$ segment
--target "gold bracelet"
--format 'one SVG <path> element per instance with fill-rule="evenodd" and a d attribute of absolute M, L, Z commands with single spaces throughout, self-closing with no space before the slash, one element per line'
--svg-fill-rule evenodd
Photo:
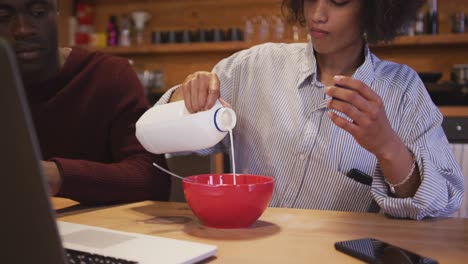
<path fill-rule="evenodd" d="M 415 169 L 416 165 L 416 161 L 413 155 L 413 163 L 409 173 L 408 174 L 401 182 L 394 184 L 390 183 L 384 176 L 384 180 L 388 185 L 390 189 L 391 193 L 393 193 L 394 194 L 396 192 L 395 187 L 397 187 L 402 185 L 406 183 L 411 177 Z"/>

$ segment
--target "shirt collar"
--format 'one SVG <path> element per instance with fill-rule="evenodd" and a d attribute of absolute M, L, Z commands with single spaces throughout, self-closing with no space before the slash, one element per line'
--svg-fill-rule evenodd
<path fill-rule="evenodd" d="M 309 41 L 306 46 L 306 47 L 303 51 L 303 53 L 299 59 L 301 60 L 299 78 L 299 84 L 298 88 L 303 87 L 301 84 L 305 81 L 310 77 L 312 77 L 315 83 L 316 81 L 316 74 L 317 70 L 316 65 L 316 59 L 313 51 L 313 47 L 311 42 Z"/>
<path fill-rule="evenodd" d="M 309 41 L 307 45 L 302 54 L 300 70 L 299 77 L 299 83 L 298 88 L 303 87 L 301 84 L 309 78 L 312 78 L 313 82 L 317 84 L 317 65 L 312 43 Z M 374 80 L 375 74 L 375 58 L 372 54 L 367 44 L 366 44 L 364 48 L 364 52 L 365 58 L 364 62 L 355 72 L 352 77 L 363 82 L 370 87 Z M 311 58 L 309 59 L 302 59 L 304 58 Z"/>
<path fill-rule="evenodd" d="M 355 72 L 352 77 L 363 82 L 368 86 L 371 87 L 375 77 L 375 56 L 371 53 L 369 48 L 367 44 L 366 44 L 364 48 L 364 52 L 365 58 L 364 63 L 360 66 L 358 68 Z"/>

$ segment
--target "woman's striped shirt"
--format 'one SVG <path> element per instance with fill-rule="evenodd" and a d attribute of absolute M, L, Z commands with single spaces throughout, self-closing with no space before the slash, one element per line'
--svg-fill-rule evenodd
<path fill-rule="evenodd" d="M 317 80 L 317 67 L 311 43 L 292 44 L 275 44 L 269 43 L 256 46 L 239 52 L 219 62 L 213 70 L 219 76 L 221 97 L 231 104 L 237 115 L 237 124 L 234 130 L 235 157 L 237 172 L 273 176 L 275 180 L 275 187 L 270 206 L 282 207 L 371 212 L 380 210 L 385 213 L 397 217 L 409 217 L 415 219 L 450 215 L 460 207 L 464 190 L 463 175 L 454 158 L 441 125 L 443 117 L 431 100 L 422 82 L 414 70 L 405 65 L 380 60 L 366 48 L 364 63 L 356 70 L 352 77 L 364 82 L 382 98 L 388 118 L 393 128 L 414 155 L 422 178 L 421 184 L 414 197 L 401 199 L 392 197 L 375 156 L 360 146 L 350 134 L 335 125 L 328 117 L 326 103 L 330 98 L 324 92 L 325 86 Z M 364 185 L 345 176 L 353 167 L 373 176 L 372 186 Z M 210 149 L 199 151 L 202 155 L 222 150 L 227 151 L 229 144 L 227 136 L 223 142 Z M 158 104 L 166 103 L 175 87 L 161 98 Z"/>

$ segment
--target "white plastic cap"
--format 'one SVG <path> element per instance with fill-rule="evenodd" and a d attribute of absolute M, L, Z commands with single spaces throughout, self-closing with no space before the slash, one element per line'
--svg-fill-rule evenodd
<path fill-rule="evenodd" d="M 234 128 L 237 120 L 235 112 L 232 109 L 223 107 L 222 108 L 218 108 L 215 113 L 214 118 L 215 125 L 218 130 L 222 132 L 226 132 Z"/>

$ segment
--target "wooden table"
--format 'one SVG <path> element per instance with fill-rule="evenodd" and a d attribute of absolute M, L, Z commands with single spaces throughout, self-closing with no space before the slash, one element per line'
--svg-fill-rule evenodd
<path fill-rule="evenodd" d="M 468 219 L 457 218 L 420 221 L 393 219 L 377 214 L 274 208 L 268 208 L 254 226 L 246 229 L 223 230 L 204 227 L 199 222 L 185 203 L 161 202 L 149 201 L 123 205 L 104 207 L 80 207 L 73 201 L 54 198 L 52 203 L 59 209 L 57 215 L 59 220 L 119 230 L 212 244 L 219 246 L 217 256 L 206 262 L 213 263 L 361 263 L 354 259 L 335 250 L 333 244 L 337 241 L 369 237 L 376 238 L 438 260 L 441 263 L 468 263 Z M 74 206 L 77 210 L 65 210 Z"/>
<path fill-rule="evenodd" d="M 51 201 L 53 208 L 58 211 L 63 209 L 66 210 L 67 208 L 72 209 L 73 209 L 74 206 L 78 206 L 80 204 L 77 202 L 69 199 L 61 198 L 52 198 Z"/>

